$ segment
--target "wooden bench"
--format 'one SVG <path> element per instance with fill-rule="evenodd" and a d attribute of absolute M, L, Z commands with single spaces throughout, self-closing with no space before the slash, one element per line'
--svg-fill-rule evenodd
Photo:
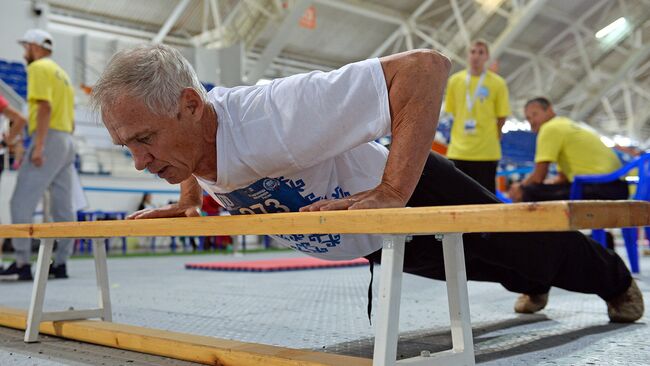
<path fill-rule="evenodd" d="M 42 308 L 54 238 L 141 236 L 240 235 L 332 233 L 363 234 L 383 234 L 384 237 L 373 365 L 475 365 L 462 237 L 462 233 L 479 232 L 565 231 L 583 229 L 646 226 L 650 225 L 650 203 L 637 201 L 559 201 L 542 203 L 475 205 L 370 210 L 297 213 L 124 221 L 19 225 L 0 225 L 0 237 L 41 239 L 32 297 L 27 319 L 25 342 L 37 341 L 39 326 L 43 322 L 76 319 L 100 318 L 106 322 L 111 322 L 111 312 L 105 251 L 103 245 L 97 245 L 94 250 L 99 293 L 99 306 L 95 309 L 43 313 Z M 403 256 L 406 235 L 442 234 L 444 256 L 453 349 L 432 354 L 424 353 L 420 356 L 396 362 Z M 204 362 L 214 365 L 216 356 L 211 356 Z M 150 348 L 136 348 L 142 352 L 157 353 Z M 217 364 L 230 364 L 224 360 L 216 360 Z M 264 354 L 255 359 L 264 360 Z"/>

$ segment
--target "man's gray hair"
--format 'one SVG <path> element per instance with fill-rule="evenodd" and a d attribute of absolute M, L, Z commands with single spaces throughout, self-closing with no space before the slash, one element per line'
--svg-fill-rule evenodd
<path fill-rule="evenodd" d="M 176 116 L 179 111 L 179 102 L 182 91 L 186 88 L 192 88 L 200 95 L 203 100 L 207 102 L 207 93 L 190 64 L 177 49 L 156 43 L 156 45 L 144 45 L 131 49 L 120 51 L 114 54 L 98 81 L 93 88 L 91 99 L 92 106 L 96 110 L 106 109 L 112 107 L 117 98 L 124 95 L 142 101 L 151 112 L 159 116 L 172 117 Z"/>

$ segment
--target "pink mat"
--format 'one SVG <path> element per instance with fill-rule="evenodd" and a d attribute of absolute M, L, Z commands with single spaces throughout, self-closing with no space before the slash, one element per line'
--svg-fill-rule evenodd
<path fill-rule="evenodd" d="M 368 261 L 364 258 L 360 258 L 352 260 L 336 261 L 331 261 L 308 257 L 303 258 L 291 258 L 267 260 L 246 261 L 234 262 L 216 262 L 194 263 L 189 263 L 185 265 L 186 269 L 214 270 L 221 271 L 247 271 L 258 272 L 281 271 L 311 269 L 345 267 L 353 266 L 368 265 Z"/>

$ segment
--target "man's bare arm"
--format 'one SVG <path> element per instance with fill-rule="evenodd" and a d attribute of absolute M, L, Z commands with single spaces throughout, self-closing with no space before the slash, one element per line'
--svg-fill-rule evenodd
<path fill-rule="evenodd" d="M 539 184 L 543 183 L 547 175 L 549 170 L 550 162 L 537 162 L 535 166 L 533 173 L 525 179 L 522 183 L 522 185 Z"/>
<path fill-rule="evenodd" d="M 45 142 L 46 140 L 50 124 L 51 112 L 51 106 L 49 102 L 44 100 L 37 100 L 37 109 L 36 120 L 37 124 L 34 136 L 34 145 L 31 154 L 31 162 L 37 167 L 41 167 L 45 159 L 43 155 Z"/>
<path fill-rule="evenodd" d="M 499 139 L 503 138 L 502 137 L 502 130 L 504 125 L 506 121 L 506 117 L 498 117 L 497 120 L 497 126 Z"/>
<path fill-rule="evenodd" d="M 404 207 L 414 191 L 431 148 L 437 125 L 441 107 L 443 92 L 451 65 L 449 59 L 435 51 L 427 50 L 415 50 L 385 57 L 380 59 L 387 85 L 390 106 L 392 139 L 390 152 L 381 182 L 376 188 L 339 200 L 322 200 L 300 210 L 304 211 L 398 207 Z"/>

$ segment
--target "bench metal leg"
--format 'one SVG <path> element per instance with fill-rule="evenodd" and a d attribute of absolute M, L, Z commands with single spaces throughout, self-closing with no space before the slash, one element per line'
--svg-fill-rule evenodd
<path fill-rule="evenodd" d="M 445 234 L 443 238 L 443 248 L 447 289 L 451 324 L 452 342 L 453 345 L 452 352 L 460 356 L 458 365 L 475 365 L 474 355 L 473 340 L 468 296 L 467 281 L 463 245 L 462 234 L 458 233 L 452 234 Z"/>
<path fill-rule="evenodd" d="M 105 246 L 101 243 L 96 244 L 94 252 L 95 267 L 98 291 L 98 302 L 99 308 L 103 310 L 102 320 L 107 321 L 112 321 L 109 286 L 107 268 L 107 263 Z"/>
<path fill-rule="evenodd" d="M 42 239 L 39 248 L 38 258 L 36 266 L 35 281 L 32 290 L 32 295 L 29 309 L 25 336 L 24 339 L 25 342 L 36 342 L 38 337 L 39 328 L 43 314 L 43 306 L 47 281 L 49 274 L 49 267 L 54 244 L 54 239 Z"/>
<path fill-rule="evenodd" d="M 399 310 L 404 252 L 404 236 L 385 236 L 382 254 L 381 279 L 380 285 L 378 318 L 374 349 L 373 366 L 402 365 L 433 366 L 475 366 L 472 332 L 468 298 L 467 284 L 462 237 L 460 233 L 444 234 L 443 241 L 443 250 L 450 317 L 453 349 L 435 353 L 423 351 L 420 356 L 396 361 L 397 353 Z"/>
<path fill-rule="evenodd" d="M 29 310 L 24 342 L 36 342 L 38 338 L 40 323 L 44 321 L 79 320 L 79 319 L 100 318 L 105 321 L 112 321 L 105 247 L 102 240 L 93 241 L 95 248 L 94 252 L 96 271 L 97 283 L 99 295 L 99 307 L 95 309 L 90 309 L 74 310 L 51 312 L 43 312 L 43 308 L 46 285 L 48 278 L 50 261 L 54 243 L 54 239 L 42 239 L 40 244 L 37 264 L 35 281 L 32 292 L 32 297 Z"/>
<path fill-rule="evenodd" d="M 405 236 L 401 235 L 388 235 L 383 237 L 383 246 L 381 260 L 381 280 L 380 280 L 376 331 L 374 347 L 373 366 L 380 366 L 394 365 L 396 361 L 397 347 L 399 332 L 398 328 L 399 322 L 399 311 L 401 296 L 401 286 L 404 255 Z"/>

